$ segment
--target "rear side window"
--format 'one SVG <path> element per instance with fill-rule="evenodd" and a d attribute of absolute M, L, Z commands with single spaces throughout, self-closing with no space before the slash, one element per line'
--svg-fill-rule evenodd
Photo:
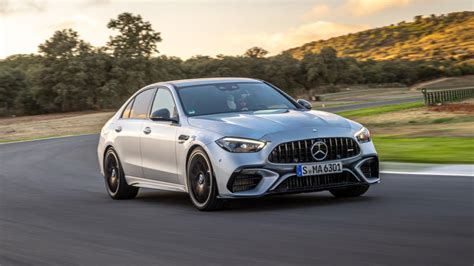
<path fill-rule="evenodd" d="M 121 118 L 124 119 L 128 119 L 130 116 L 131 111 L 134 100 L 133 98 L 127 105 L 122 114 Z"/>
<path fill-rule="evenodd" d="M 147 118 L 147 116 L 150 104 L 153 98 L 155 91 L 155 89 L 151 89 L 144 91 L 137 95 L 132 106 L 131 112 L 129 118 L 136 119 L 143 119 Z"/>

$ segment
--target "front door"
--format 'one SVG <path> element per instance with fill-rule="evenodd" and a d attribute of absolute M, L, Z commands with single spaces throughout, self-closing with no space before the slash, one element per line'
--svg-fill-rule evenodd
<path fill-rule="evenodd" d="M 142 158 L 142 165 L 145 178 L 170 183 L 178 183 L 177 173 L 176 150 L 176 137 L 178 126 L 176 123 L 169 121 L 153 121 L 149 119 L 143 122 L 140 143 Z M 150 115 L 158 111 L 161 114 L 165 114 L 166 118 L 178 118 L 177 114 L 175 102 L 171 93 L 168 88 L 159 87 L 157 91 L 151 107 Z"/>

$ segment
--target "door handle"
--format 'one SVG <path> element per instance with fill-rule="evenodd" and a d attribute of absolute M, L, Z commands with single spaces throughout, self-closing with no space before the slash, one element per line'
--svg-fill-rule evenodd
<path fill-rule="evenodd" d="M 180 135 L 178 138 L 178 143 L 183 143 L 189 139 L 189 136 L 187 135 Z"/>
<path fill-rule="evenodd" d="M 117 126 L 115 129 L 116 132 L 121 132 L 122 131 L 122 127 L 121 126 Z"/>
<path fill-rule="evenodd" d="M 151 128 L 149 127 L 145 127 L 143 131 L 145 134 L 150 134 L 151 132 Z"/>

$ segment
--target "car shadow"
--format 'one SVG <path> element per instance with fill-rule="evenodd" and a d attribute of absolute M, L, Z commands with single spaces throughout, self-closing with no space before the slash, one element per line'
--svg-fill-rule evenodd
<path fill-rule="evenodd" d="M 335 205 L 358 204 L 356 203 L 367 202 L 376 198 L 364 196 L 355 198 L 334 198 L 333 196 L 322 193 L 305 193 L 301 194 L 278 195 L 259 198 L 251 198 L 247 199 L 231 200 L 228 210 L 241 211 L 256 211 L 269 210 L 267 211 L 282 209 L 314 208 Z"/>
<path fill-rule="evenodd" d="M 321 207 L 335 205 L 340 205 L 355 204 L 371 202 L 377 199 L 377 197 L 372 197 L 367 195 L 353 198 L 335 198 L 326 192 L 317 192 L 315 193 L 307 193 L 280 195 L 275 195 L 258 198 L 251 198 L 229 199 L 225 199 L 225 207 L 219 211 L 248 212 L 269 211 L 273 210 L 284 209 L 309 208 Z M 171 207 L 194 208 L 190 200 L 188 195 L 184 193 L 152 190 L 141 191 L 135 200 L 150 203 L 164 205 Z"/>

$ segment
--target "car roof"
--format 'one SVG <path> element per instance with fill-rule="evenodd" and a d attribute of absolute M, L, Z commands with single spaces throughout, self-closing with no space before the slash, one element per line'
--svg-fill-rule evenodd
<path fill-rule="evenodd" d="M 223 78 L 208 78 L 190 79 L 176 80 L 172 81 L 160 82 L 153 85 L 171 85 L 175 87 L 182 87 L 200 85 L 210 84 L 223 83 L 245 82 L 263 82 L 261 81 L 256 79 L 246 78 L 240 78 L 227 77 Z"/>

